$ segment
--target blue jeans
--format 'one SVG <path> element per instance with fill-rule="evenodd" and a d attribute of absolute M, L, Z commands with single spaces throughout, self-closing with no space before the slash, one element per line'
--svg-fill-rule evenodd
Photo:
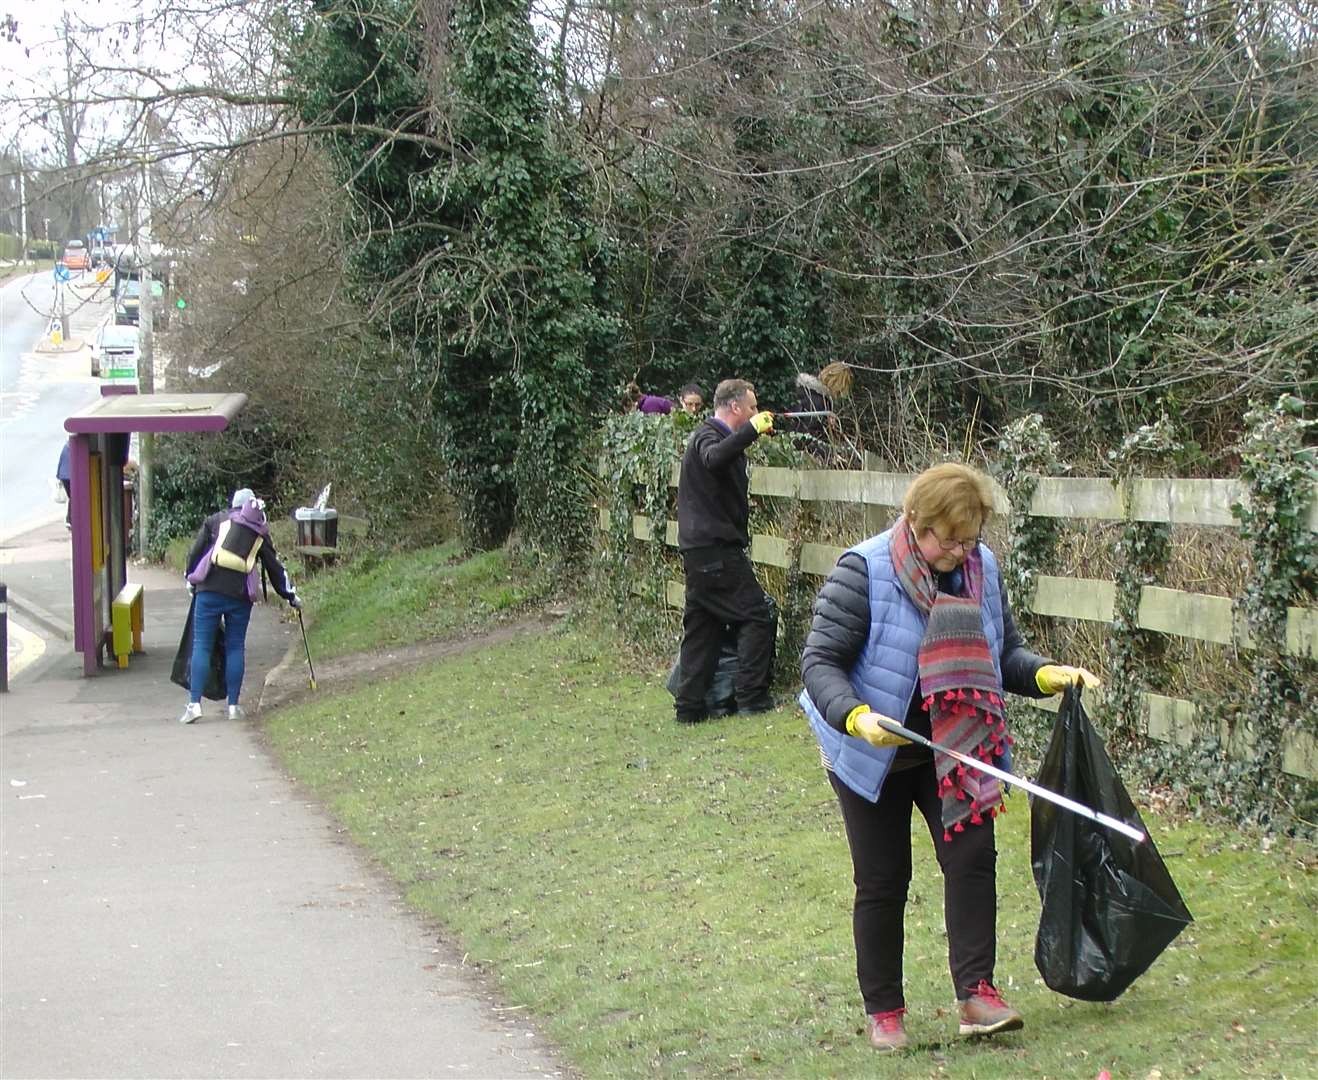
<path fill-rule="evenodd" d="M 197 591 L 195 598 L 192 659 L 190 677 L 190 701 L 196 704 L 200 702 L 221 617 L 224 621 L 225 676 L 228 704 L 237 705 L 245 670 L 245 639 L 253 606 L 250 601 L 236 599 L 215 591 Z"/>

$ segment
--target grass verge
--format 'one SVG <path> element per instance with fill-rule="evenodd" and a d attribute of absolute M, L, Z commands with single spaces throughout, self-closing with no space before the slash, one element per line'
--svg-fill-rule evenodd
<path fill-rule="evenodd" d="M 589 1076 L 677 1075 L 837 1076 L 1094 1077 L 1105 1067 L 1114 1077 L 1303 1076 L 1318 1074 L 1311 1023 L 1317 938 L 1312 850 L 1207 827 L 1147 820 L 1197 921 L 1124 996 L 1111 1006 L 1073 1002 L 1043 988 L 1031 961 L 1039 907 L 1029 871 L 1028 808 L 1019 797 L 999 825 L 999 985 L 1027 1017 L 1026 1031 L 982 1043 L 954 1040 L 938 877 L 927 834 L 918 827 L 905 952 L 913 1050 L 879 1062 L 862 1039 L 850 929 L 850 867 L 841 825 L 810 737 L 795 709 L 686 729 L 673 726 L 660 679 L 623 673 L 606 638 L 580 629 L 477 651 L 342 696 L 319 698 L 270 717 L 271 740 L 294 774 L 311 786 L 404 888 L 411 904 L 447 925 L 474 962 L 494 973 L 510 1003 L 529 1006 L 568 1056 Z M 481 589 L 506 589 L 506 566 L 452 564 L 449 548 L 352 572 L 354 607 L 342 577 L 325 596 L 360 628 L 323 639 L 343 652 L 381 626 L 393 634 L 471 623 Z"/>
<path fill-rule="evenodd" d="M 298 581 L 298 592 L 305 597 L 313 620 L 308 632 L 316 656 L 327 659 L 359 651 L 369 651 L 459 635 L 524 607 L 536 595 L 534 586 L 524 574 L 512 568 L 504 551 L 491 551 L 464 560 L 457 542 L 386 557 L 368 551 L 328 573 Z"/>

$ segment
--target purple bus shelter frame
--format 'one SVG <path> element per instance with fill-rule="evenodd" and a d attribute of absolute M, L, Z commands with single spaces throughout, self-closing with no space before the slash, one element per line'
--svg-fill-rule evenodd
<path fill-rule="evenodd" d="M 74 649 L 82 653 L 85 677 L 96 672 L 104 644 L 97 632 L 97 594 L 92 546 L 93 540 L 90 499 L 91 479 L 91 453 L 105 444 L 105 436 L 138 433 L 160 434 L 223 431 L 247 402 L 247 395 L 240 393 L 215 394 L 165 393 L 145 395 L 128 393 L 106 396 L 85 410 L 66 419 L 64 429 L 70 434 L 72 567 Z M 121 544 L 111 543 L 104 573 L 108 576 L 99 602 L 108 609 L 102 613 L 101 625 L 109 625 L 108 604 L 126 579 L 126 552 Z M 113 477 L 122 479 L 122 468 L 113 466 L 102 453 L 102 491 L 118 490 L 108 482 Z"/>

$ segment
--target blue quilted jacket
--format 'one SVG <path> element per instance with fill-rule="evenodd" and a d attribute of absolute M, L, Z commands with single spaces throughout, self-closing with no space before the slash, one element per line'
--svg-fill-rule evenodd
<path fill-rule="evenodd" d="M 897 748 L 877 748 L 844 732 L 845 717 L 859 704 L 903 722 L 918 688 L 918 651 L 927 620 L 902 589 L 892 566 L 889 530 L 850 549 L 842 557 L 819 595 L 801 664 L 805 688 L 799 697 L 828 765 L 847 786 L 870 801 L 876 801 Z M 1035 671 L 1047 661 L 1026 650 L 1011 616 L 996 559 L 986 546 L 979 549 L 984 569 L 984 586 L 981 607 L 983 628 L 1001 685 L 1012 692 L 1041 696 L 1033 681 Z M 1010 769 L 1010 749 L 994 763 Z"/>

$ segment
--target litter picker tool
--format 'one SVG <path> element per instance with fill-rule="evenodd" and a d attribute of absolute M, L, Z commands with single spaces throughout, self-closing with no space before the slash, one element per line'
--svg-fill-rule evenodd
<path fill-rule="evenodd" d="M 1124 835 L 1138 843 L 1146 841 L 1146 834 L 1133 826 L 988 763 L 938 744 L 886 717 L 874 714 L 881 726 L 890 732 L 935 751 L 943 753 L 966 766 L 995 777 L 1004 782 L 1023 789 L 1036 796 Z"/>
<path fill-rule="evenodd" d="M 313 691 L 317 689 L 317 684 L 308 643 L 301 609 L 298 607 L 297 612 L 303 640 L 309 672 L 309 688 Z"/>
<path fill-rule="evenodd" d="M 831 417 L 836 415 L 832 410 L 813 410 L 811 411 L 799 411 L 779 412 L 774 414 L 775 417 L 788 418 L 820 418 Z"/>

